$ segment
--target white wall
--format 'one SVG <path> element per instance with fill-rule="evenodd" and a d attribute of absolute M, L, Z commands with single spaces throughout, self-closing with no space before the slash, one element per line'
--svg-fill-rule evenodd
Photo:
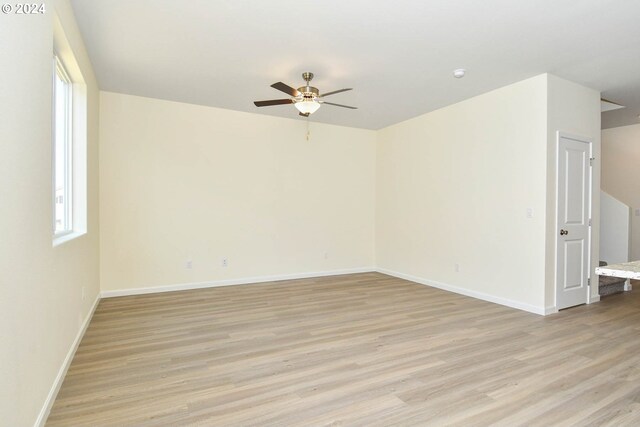
<path fill-rule="evenodd" d="M 46 2 L 47 14 L 24 16 L 0 14 L 0 132 L 0 311 L 0 424 L 10 426 L 27 426 L 35 423 L 84 319 L 89 313 L 99 291 L 98 262 L 98 153 L 97 149 L 98 115 L 98 88 L 68 1 L 63 0 L 56 2 Z M 56 247 L 52 246 L 51 98 L 54 6 L 58 13 L 87 84 L 88 94 L 88 234 Z M 80 298 L 83 286 L 86 294 L 85 299 Z"/>
<path fill-rule="evenodd" d="M 636 210 L 640 209 L 640 124 L 608 129 L 602 131 L 602 189 L 613 196 L 631 207 L 631 260 L 640 260 L 640 215 L 636 215 Z"/>
<path fill-rule="evenodd" d="M 373 267 L 375 136 L 374 131 L 311 123 L 311 141 L 306 140 L 307 125 L 305 119 L 286 119 L 112 93 L 101 92 L 100 158 L 101 162 L 101 288 L 108 291 L 281 275 L 287 275 Z M 228 258 L 228 267 L 221 267 L 222 258 Z M 188 260 L 192 261 L 192 270 L 184 267 Z"/>
<path fill-rule="evenodd" d="M 630 221 L 630 207 L 605 192 L 601 191 L 600 196 L 601 207 L 600 212 L 600 259 L 607 262 L 609 264 L 627 262 L 629 261 Z"/>
<path fill-rule="evenodd" d="M 547 124 L 548 136 L 547 179 L 546 264 L 546 282 L 545 303 L 547 307 L 555 306 L 556 272 L 555 268 L 556 260 L 556 241 L 558 234 L 556 214 L 556 189 L 557 135 L 559 131 L 585 138 L 592 141 L 592 154 L 595 159 L 592 168 L 592 187 L 591 268 L 590 275 L 592 282 L 597 283 L 597 276 L 594 269 L 598 266 L 599 256 L 600 180 L 600 131 L 601 127 L 600 114 L 600 92 L 548 74 L 548 109 Z M 591 286 L 591 299 L 598 299 L 598 286 Z"/>
<path fill-rule="evenodd" d="M 376 263 L 380 268 L 453 290 L 539 312 L 544 310 L 546 166 L 547 136 L 547 77 L 542 75 L 491 92 L 381 130 L 378 135 L 377 172 Z M 533 209 L 533 218 L 527 218 L 527 208 Z"/>

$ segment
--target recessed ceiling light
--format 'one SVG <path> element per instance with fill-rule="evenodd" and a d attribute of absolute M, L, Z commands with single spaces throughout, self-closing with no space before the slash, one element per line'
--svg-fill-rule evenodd
<path fill-rule="evenodd" d="M 453 75 L 454 77 L 459 79 L 465 76 L 466 70 L 461 68 L 453 71 Z"/>

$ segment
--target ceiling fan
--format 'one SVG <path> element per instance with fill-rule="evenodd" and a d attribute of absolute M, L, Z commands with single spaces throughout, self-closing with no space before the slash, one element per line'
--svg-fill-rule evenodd
<path fill-rule="evenodd" d="M 310 72 L 306 72 L 301 75 L 307 84 L 296 89 L 281 82 L 274 83 L 270 86 L 291 96 L 292 98 L 279 99 L 262 101 L 255 101 L 254 104 L 259 107 L 288 104 L 293 104 L 299 111 L 299 115 L 307 117 L 319 109 L 322 104 L 330 105 L 352 109 L 358 109 L 355 107 L 323 101 L 323 97 L 351 90 L 353 88 L 347 88 L 333 91 L 321 94 L 317 88 L 310 86 L 310 82 L 313 78 L 314 74 Z"/>

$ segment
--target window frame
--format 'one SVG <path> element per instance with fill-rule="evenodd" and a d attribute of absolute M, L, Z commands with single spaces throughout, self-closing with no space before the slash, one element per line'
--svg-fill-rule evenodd
<path fill-rule="evenodd" d="M 74 232 L 73 204 L 74 194 L 73 170 L 74 164 L 73 125 L 73 82 L 58 55 L 54 51 L 53 62 L 53 71 L 52 75 L 53 85 L 52 108 L 52 185 L 53 218 L 52 229 L 54 238 L 68 235 Z M 57 135 L 58 116 L 60 112 L 56 105 L 59 96 L 64 96 L 64 132 L 63 152 L 64 169 L 63 176 L 64 184 L 63 228 L 58 231 L 56 224 L 57 216 L 56 205 L 57 163 L 56 159 L 58 147 Z M 64 94 L 58 94 L 56 82 L 57 77 L 64 83 Z"/>

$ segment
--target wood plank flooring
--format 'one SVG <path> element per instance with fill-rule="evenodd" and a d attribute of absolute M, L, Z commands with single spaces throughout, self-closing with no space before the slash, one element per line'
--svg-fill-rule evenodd
<path fill-rule="evenodd" d="M 546 318 L 375 273 L 361 274 L 105 299 L 101 301 L 74 359 L 48 419 L 47 426 L 163 426 L 167 425 L 230 426 L 621 426 L 640 426 L 640 290 L 611 296 L 596 304 L 572 308 Z"/>

